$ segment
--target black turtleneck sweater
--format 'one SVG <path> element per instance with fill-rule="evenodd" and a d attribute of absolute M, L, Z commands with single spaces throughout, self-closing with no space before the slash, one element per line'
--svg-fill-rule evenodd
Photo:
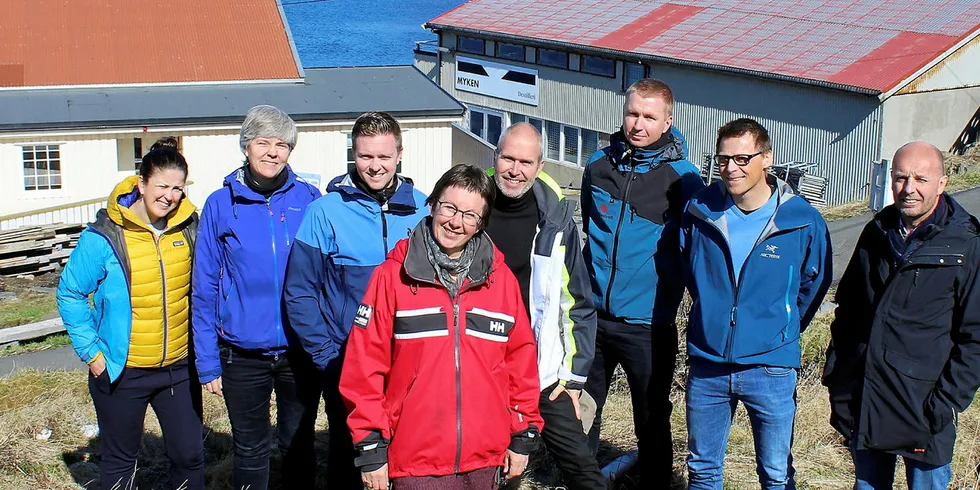
<path fill-rule="evenodd" d="M 270 198 L 272 194 L 284 186 L 288 179 L 288 172 L 284 168 L 270 181 L 264 185 L 259 183 L 248 164 L 247 163 L 244 167 L 246 185 L 252 190 L 268 199 Z"/>
<path fill-rule="evenodd" d="M 486 229 L 497 248 L 504 254 L 505 262 L 515 275 L 519 283 L 526 308 L 530 315 L 529 302 L 529 288 L 531 277 L 531 265 L 532 245 L 539 221 L 539 214 L 537 202 L 531 189 L 518 199 L 513 199 L 505 196 L 498 188 L 491 215 L 490 224 Z"/>

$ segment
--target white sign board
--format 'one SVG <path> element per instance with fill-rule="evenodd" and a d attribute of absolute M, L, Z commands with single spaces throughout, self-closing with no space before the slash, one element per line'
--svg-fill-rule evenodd
<path fill-rule="evenodd" d="M 456 56 L 456 89 L 536 106 L 538 105 L 538 77 L 537 70 L 489 61 Z"/>

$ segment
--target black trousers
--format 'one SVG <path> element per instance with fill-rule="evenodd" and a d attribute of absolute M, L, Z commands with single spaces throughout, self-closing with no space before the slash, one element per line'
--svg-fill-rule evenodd
<path fill-rule="evenodd" d="M 170 488 L 186 490 L 203 490 L 205 483 L 205 467 L 202 432 L 202 409 L 201 388 L 195 373 L 192 380 L 188 360 L 183 360 L 170 366 L 159 368 L 125 368 L 116 382 L 110 385 L 108 371 L 97 377 L 89 375 L 89 389 L 95 406 L 100 432 L 100 445 L 101 457 L 100 468 L 101 490 L 127 490 L 142 488 L 136 480 L 136 465 L 142 439 L 147 405 L 152 406 L 161 426 L 167 453 L 171 466 Z"/>
<path fill-rule="evenodd" d="M 639 465 L 644 488 L 665 488 L 670 484 L 673 472 L 673 444 L 671 435 L 670 418 L 673 407 L 669 399 L 677 355 L 677 331 L 675 326 L 658 328 L 652 332 L 651 326 L 630 324 L 601 317 L 597 320 L 596 353 L 585 388 L 596 401 L 597 408 L 595 420 L 589 434 L 590 449 L 594 455 L 598 451 L 601 427 L 601 416 L 616 365 L 621 365 L 625 371 L 630 389 L 634 420 L 634 430 L 637 438 Z"/>
<path fill-rule="evenodd" d="M 339 386 L 342 354 L 323 374 L 323 394 L 328 422 L 329 438 L 328 471 L 330 490 L 361 490 L 365 487 L 362 482 L 360 470 L 353 464 L 356 456 L 351 433 L 347 424 L 348 411 L 339 392 Z"/>
<path fill-rule="evenodd" d="M 314 449 L 314 432 L 320 396 L 320 381 L 311 361 L 300 351 L 276 358 L 242 351 L 223 344 L 220 350 L 223 392 L 232 428 L 234 450 L 233 467 L 233 490 L 266 490 L 269 485 L 269 468 L 272 445 L 270 415 L 270 403 L 273 390 L 276 394 L 278 447 L 282 455 L 281 488 L 313 489 L 317 464 Z"/>
<path fill-rule="evenodd" d="M 548 397 L 558 384 L 556 383 L 543 390 L 538 407 L 546 425 L 541 435 L 551 457 L 555 460 L 561 471 L 565 487 L 571 490 L 603 490 L 607 488 L 607 484 L 589 447 L 589 440 L 583 430 L 582 423 L 575 415 L 574 404 L 567 393 L 563 393 L 553 402 Z"/>

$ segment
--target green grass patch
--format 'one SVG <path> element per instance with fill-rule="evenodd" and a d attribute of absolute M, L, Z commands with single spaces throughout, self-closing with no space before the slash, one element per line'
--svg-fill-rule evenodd
<path fill-rule="evenodd" d="M 4 347 L 0 348 L 0 357 L 4 357 L 41 351 L 63 347 L 71 345 L 71 341 L 68 333 L 57 333 L 35 339 L 28 340 Z"/>
<path fill-rule="evenodd" d="M 18 294 L 14 299 L 0 300 L 0 328 L 6 328 L 36 322 L 57 311 L 57 302 L 54 294 L 29 291 Z"/>
<path fill-rule="evenodd" d="M 947 185 L 947 192 L 954 192 L 974 188 L 980 186 L 980 172 L 973 172 L 965 174 L 954 174 L 949 176 L 949 181 Z"/>

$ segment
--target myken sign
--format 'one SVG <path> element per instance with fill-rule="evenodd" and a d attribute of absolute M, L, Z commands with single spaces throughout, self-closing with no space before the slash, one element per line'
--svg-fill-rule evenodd
<path fill-rule="evenodd" d="M 456 89 L 536 106 L 538 105 L 538 77 L 537 70 L 483 60 L 456 56 Z"/>

